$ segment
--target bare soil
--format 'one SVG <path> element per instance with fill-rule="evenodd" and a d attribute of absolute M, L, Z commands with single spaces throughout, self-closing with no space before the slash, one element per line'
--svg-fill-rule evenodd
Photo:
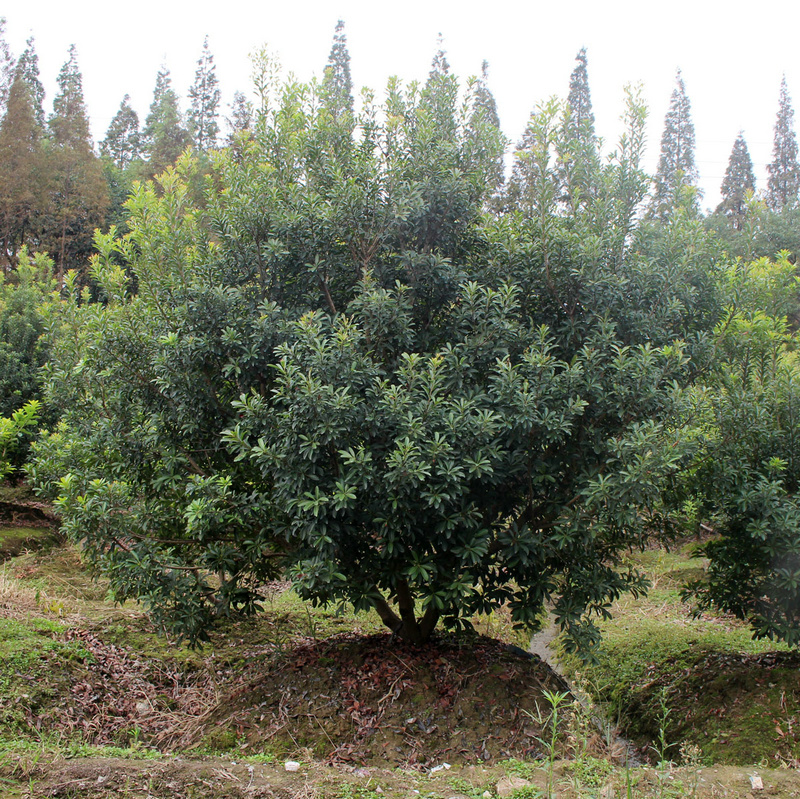
<path fill-rule="evenodd" d="M 543 795 L 547 789 L 548 770 L 542 767 L 525 771 L 526 778 L 518 777 L 520 764 L 513 763 L 455 768 L 430 774 L 416 770 L 379 768 L 346 769 L 305 761 L 296 772 L 287 772 L 283 763 L 253 764 L 230 758 L 212 757 L 189 759 L 179 757 L 158 761 L 135 761 L 118 758 L 89 758 L 39 763 L 20 792 L 6 795 L 34 799 L 381 799 L 424 797 L 431 799 L 476 799 L 487 792 L 493 797 L 504 794 L 512 784 L 517 784 L 517 797 Z M 560 761 L 554 765 L 552 783 L 555 795 L 564 799 L 601 796 L 609 797 L 630 795 L 640 799 L 644 797 L 714 799 L 742 798 L 796 799 L 800 794 L 800 774 L 789 770 L 745 769 L 741 767 L 644 769 L 607 773 L 576 770 L 570 762 Z M 753 790 L 754 778 L 760 778 L 763 788 Z"/>
<path fill-rule="evenodd" d="M 362 637 L 346 634 L 299 647 L 223 699 L 178 742 L 183 749 L 205 739 L 209 728 L 234 731 L 243 748 L 263 749 L 270 742 L 281 750 L 311 749 L 316 756 L 330 763 L 432 765 L 445 760 L 458 763 L 543 756 L 537 738 L 542 735 L 542 725 L 536 721 L 540 708 L 548 707 L 542 691 L 560 691 L 564 684 L 540 658 L 521 655 L 498 641 L 479 636 L 467 639 L 440 635 L 428 646 L 419 649 L 384 635 Z"/>

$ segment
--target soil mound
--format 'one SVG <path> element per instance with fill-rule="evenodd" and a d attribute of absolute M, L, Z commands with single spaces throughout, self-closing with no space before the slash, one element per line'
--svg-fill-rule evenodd
<path fill-rule="evenodd" d="M 673 746 L 672 753 L 684 742 L 696 744 L 717 763 L 733 764 L 764 761 L 772 765 L 791 764 L 796 768 L 800 765 L 800 738 L 796 725 L 800 717 L 800 651 L 779 651 L 759 654 L 724 652 L 698 653 L 695 661 L 676 673 L 660 674 L 631 693 L 628 705 L 624 708 L 629 731 L 646 741 L 659 738 L 658 720 L 665 704 L 670 708 L 667 738 Z"/>
<path fill-rule="evenodd" d="M 440 637 L 422 649 L 381 635 L 367 636 L 341 635 L 295 648 L 248 683 L 222 698 L 215 708 L 196 720 L 176 744 L 181 748 L 201 744 L 216 746 L 227 737 L 254 752 L 267 748 L 288 753 L 305 750 L 331 763 L 402 763 L 424 767 L 443 762 L 476 762 L 511 757 L 537 757 L 542 727 L 550 708 L 542 692 L 564 690 L 563 683 L 544 662 L 487 637 Z"/>

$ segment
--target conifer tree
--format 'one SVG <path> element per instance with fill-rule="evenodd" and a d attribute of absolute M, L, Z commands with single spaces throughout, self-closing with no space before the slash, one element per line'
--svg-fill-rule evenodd
<path fill-rule="evenodd" d="M 500 126 L 500 122 L 495 98 L 488 86 L 488 63 L 485 59 L 482 63 L 481 76 L 475 82 L 473 89 L 472 110 L 469 126 L 471 139 L 475 144 L 487 142 L 485 127 L 493 128 L 495 141 L 505 142 Z M 487 184 L 489 188 L 489 206 L 496 206 L 500 190 L 504 182 L 504 164 L 502 146 L 499 153 L 488 163 L 489 173 L 487 177 Z"/>
<path fill-rule="evenodd" d="M 44 204 L 42 188 L 45 170 L 43 165 L 40 138 L 40 129 L 36 122 L 34 106 L 28 85 L 19 72 L 10 89 L 0 130 L 0 249 L 8 268 L 15 263 L 18 251 L 30 237 L 38 234 L 40 212 Z"/>
<path fill-rule="evenodd" d="M 576 57 L 577 63 L 570 77 L 569 91 L 564 117 L 564 132 L 559 154 L 559 162 L 560 198 L 571 210 L 575 210 L 586 203 L 596 192 L 596 180 L 600 167 L 597 138 L 595 134 L 594 117 L 588 78 L 586 48 L 581 48 Z"/>
<path fill-rule="evenodd" d="M 106 136 L 100 146 L 100 150 L 103 157 L 103 171 L 108 190 L 109 204 L 106 219 L 108 225 L 114 225 L 121 232 L 127 232 L 128 213 L 124 205 L 132 190 L 134 182 L 141 177 L 144 165 L 141 160 L 142 154 L 142 136 L 139 126 L 138 113 L 130 106 L 130 97 L 126 94 L 121 102 L 119 110 L 110 123 Z"/>
<path fill-rule="evenodd" d="M 651 217 L 665 219 L 673 209 L 681 205 L 697 210 L 697 196 L 696 187 L 698 175 L 695 163 L 695 134 L 691 116 L 690 104 L 680 69 L 676 76 L 676 86 L 673 90 L 661 140 L 661 152 L 655 180 L 654 191 L 649 211 Z M 686 192 L 687 188 L 693 191 Z"/>
<path fill-rule="evenodd" d="M 31 35 L 26 43 L 26 48 L 18 60 L 16 68 L 16 74 L 20 74 L 27 84 L 32 98 L 36 121 L 40 129 L 44 131 L 45 125 L 44 101 L 45 91 L 40 78 L 38 55 L 35 49 L 34 39 Z"/>
<path fill-rule="evenodd" d="M 119 110 L 110 123 L 106 136 L 100 146 L 101 154 L 110 158 L 118 168 L 123 169 L 140 156 L 141 138 L 139 130 L 139 116 L 130 104 L 130 96 L 126 94 L 121 103 Z"/>
<path fill-rule="evenodd" d="M 333 41 L 327 64 L 325 68 L 323 82 L 323 94 L 326 105 L 334 120 L 338 120 L 345 115 L 352 117 L 354 106 L 352 91 L 353 89 L 350 66 L 350 58 L 343 21 L 339 20 L 336 24 Z"/>
<path fill-rule="evenodd" d="M 6 40 L 5 28 L 6 26 L 6 17 L 0 17 L 0 114 L 5 112 L 11 85 L 14 79 L 15 66 L 13 57 L 9 46 Z"/>
<path fill-rule="evenodd" d="M 455 135 L 456 130 L 454 112 L 458 91 L 458 86 L 454 76 L 450 75 L 450 67 L 444 48 L 442 37 L 440 33 L 437 38 L 437 50 L 432 60 L 430 72 L 422 93 L 423 97 L 423 102 L 439 130 L 449 130 L 451 135 Z"/>
<path fill-rule="evenodd" d="M 56 262 L 58 282 L 62 284 L 65 271 L 71 268 L 83 269 L 92 250 L 93 230 L 102 225 L 107 203 L 107 194 L 101 166 L 93 150 L 82 84 L 82 77 L 78 67 L 76 49 L 72 44 L 68 57 L 57 78 L 58 92 L 54 99 L 52 115 L 48 123 L 51 144 L 49 169 L 52 204 L 49 215 L 51 220 L 43 234 L 43 241 Z"/>
<path fill-rule="evenodd" d="M 477 80 L 476 85 L 473 107 L 473 114 L 480 117 L 486 122 L 499 129 L 500 127 L 500 121 L 496 101 L 494 95 L 488 87 L 488 62 L 484 60 L 481 67 L 481 77 Z"/>
<path fill-rule="evenodd" d="M 740 132 L 735 141 L 730 155 L 729 161 L 721 188 L 722 201 L 715 212 L 727 216 L 734 230 L 741 230 L 746 210 L 746 203 L 748 192 L 753 193 L 755 189 L 755 179 L 752 161 L 742 132 Z"/>
<path fill-rule="evenodd" d="M 594 124 L 595 120 L 593 112 L 588 76 L 586 48 L 582 48 L 578 53 L 575 59 L 578 63 L 571 74 L 568 98 L 568 123 L 573 135 L 581 138 L 594 140 L 595 133 Z"/>
<path fill-rule="evenodd" d="M 56 145 L 91 148 L 89 122 L 83 93 L 82 78 L 77 62 L 77 54 L 75 45 L 70 45 L 69 57 L 60 70 L 57 82 L 59 89 L 53 104 L 53 113 L 49 121 L 49 126 L 52 139 Z"/>
<path fill-rule="evenodd" d="M 229 106 L 230 110 L 230 116 L 226 117 L 228 132 L 225 143 L 232 151 L 235 158 L 241 157 L 243 153 L 245 142 L 252 140 L 253 132 L 254 111 L 252 102 L 248 100 L 243 92 L 235 91 L 232 102 Z"/>
<path fill-rule="evenodd" d="M 201 56 L 197 63 L 194 83 L 189 91 L 190 105 L 188 116 L 189 129 L 197 150 L 204 153 L 216 147 L 219 132 L 218 117 L 218 108 L 220 100 L 220 93 L 214 60 L 208 45 L 208 37 L 205 37 Z"/>
<path fill-rule="evenodd" d="M 437 50 L 432 61 L 431 68 L 429 75 L 429 81 L 439 77 L 443 77 L 449 74 L 450 68 L 449 62 L 447 61 L 446 54 L 443 43 L 443 38 L 440 32 L 437 38 Z"/>
<path fill-rule="evenodd" d="M 170 71 L 163 65 L 158 73 L 150 110 L 145 122 L 143 147 L 148 160 L 145 178 L 160 173 L 173 164 L 191 141 L 188 131 L 183 127 L 177 94 L 172 88 Z"/>
<path fill-rule="evenodd" d="M 547 215 L 551 215 L 558 197 L 559 183 L 558 176 L 551 168 L 560 136 L 558 117 L 560 105 L 554 98 L 547 103 L 537 106 L 531 114 L 521 139 L 516 145 L 512 170 L 506 189 L 506 203 L 509 208 L 517 210 L 528 220 L 543 220 Z"/>
<path fill-rule="evenodd" d="M 796 203 L 800 192 L 800 166 L 798 162 L 798 148 L 794 125 L 794 113 L 786 82 L 785 75 L 781 82 L 778 112 L 774 132 L 773 161 L 768 166 L 767 206 L 778 212 L 784 207 Z"/>
<path fill-rule="evenodd" d="M 253 106 L 244 93 L 240 91 L 236 91 L 233 96 L 233 100 L 229 106 L 231 114 L 226 119 L 229 131 L 227 139 L 228 144 L 232 144 L 236 136 L 250 130 L 253 122 Z"/>

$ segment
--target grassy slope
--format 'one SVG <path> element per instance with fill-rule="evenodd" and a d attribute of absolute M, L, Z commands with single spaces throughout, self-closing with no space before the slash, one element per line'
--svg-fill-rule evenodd
<path fill-rule="evenodd" d="M 654 586 L 645 599 L 622 598 L 612 610 L 613 619 L 603 623 L 604 640 L 596 664 L 586 667 L 567 661 L 572 676 L 584 684 L 591 695 L 619 717 L 627 733 L 649 747 L 663 736 L 668 758 L 677 757 L 681 746 L 698 746 L 704 760 L 711 763 L 741 763 L 800 764 L 800 654 L 767 640 L 753 640 L 748 627 L 725 615 L 693 615 L 690 607 L 680 601 L 680 586 L 705 566 L 704 561 L 691 556 L 691 545 L 681 552 L 648 551 L 633 558 L 649 575 Z"/>

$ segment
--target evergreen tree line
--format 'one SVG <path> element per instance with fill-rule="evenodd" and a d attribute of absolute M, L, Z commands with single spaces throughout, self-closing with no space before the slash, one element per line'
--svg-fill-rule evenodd
<path fill-rule="evenodd" d="M 168 68 L 162 67 L 157 74 L 152 103 L 143 124 L 126 93 L 99 147 L 99 158 L 92 142 L 75 46 L 60 71 L 51 115 L 46 117 L 37 55 L 33 36 L 20 56 L 14 59 L 4 37 L 5 19 L 0 19 L 0 257 L 7 271 L 15 264 L 21 246 L 51 254 L 59 284 L 68 268 L 83 270 L 91 253 L 94 228 L 125 227 L 124 204 L 136 180 L 147 181 L 172 166 L 189 145 L 200 157 L 252 134 L 255 109 L 243 92 L 236 91 L 227 120 L 227 136 L 220 136 L 220 91 L 213 57 L 206 37 L 188 95 L 189 107 L 184 114 Z M 792 104 L 785 78 L 781 83 L 772 162 L 768 165 L 768 184 L 762 196 L 756 192 L 753 164 L 742 132 L 735 139 L 721 189 L 722 201 L 707 221 L 734 254 L 752 258 L 785 249 L 797 253 L 800 243 L 793 232 L 800 191 L 800 170 Z M 677 207 L 699 215 L 698 171 L 695 162 L 695 137 L 690 102 L 679 70 L 663 129 L 659 163 L 645 211 L 649 218 L 663 223 Z M 580 50 L 570 79 L 566 118 L 570 152 L 559 154 L 561 166 L 560 200 L 573 210 L 587 201 L 600 161 L 599 141 L 595 133 L 586 51 Z M 321 88 L 334 118 L 353 113 L 353 90 L 344 25 L 338 22 Z M 495 210 L 526 202 L 519 189 L 527 169 L 536 168 L 529 144 L 543 108 L 535 111 L 516 149 L 510 181 L 505 181 L 502 156 L 494 163 Z M 488 67 L 485 61 L 477 85 L 477 109 L 499 130 L 496 103 L 488 87 Z M 449 66 L 441 45 L 431 69 L 447 74 Z"/>
<path fill-rule="evenodd" d="M 122 206 L 136 180 L 147 181 L 171 166 L 189 145 L 202 155 L 220 145 L 219 107 L 220 94 L 212 55 L 206 38 L 189 93 L 190 106 L 186 114 L 181 112 L 178 95 L 173 88 L 169 70 L 162 66 L 157 75 L 152 104 L 143 126 L 126 94 L 97 151 L 92 140 L 76 49 L 72 46 L 58 77 L 52 113 L 47 117 L 44 107 L 45 91 L 41 80 L 34 38 L 30 37 L 22 54 L 15 60 L 4 37 L 5 19 L 0 19 L 0 246 L 0 257 L 6 272 L 16 264 L 22 246 L 51 253 L 60 285 L 68 269 L 83 270 L 90 259 L 94 229 L 125 224 Z M 231 133 L 249 126 L 252 110 L 243 93 L 236 92 L 230 119 Z"/>

